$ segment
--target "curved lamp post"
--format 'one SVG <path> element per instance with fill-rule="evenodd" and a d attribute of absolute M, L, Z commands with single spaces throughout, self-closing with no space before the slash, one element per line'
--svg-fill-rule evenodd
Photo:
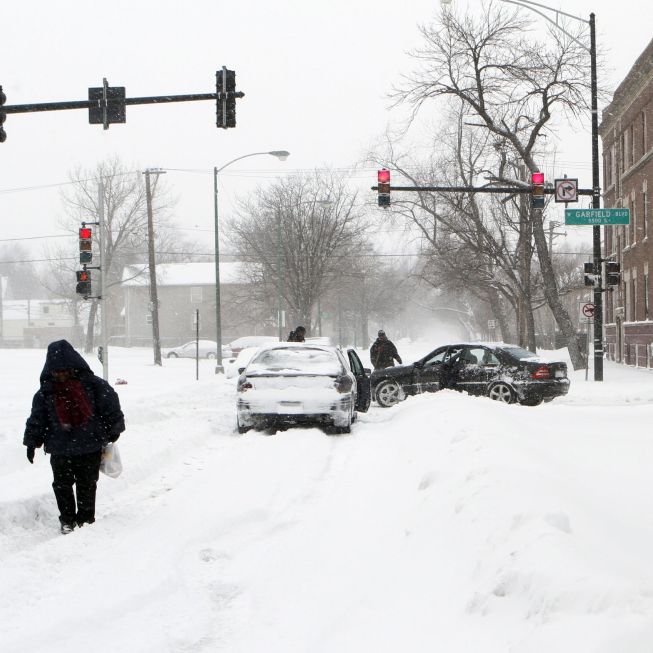
<path fill-rule="evenodd" d="M 222 359 L 221 307 L 220 288 L 219 255 L 218 184 L 218 173 L 237 161 L 245 158 L 262 155 L 270 155 L 275 157 L 282 161 L 286 160 L 290 154 L 287 150 L 275 150 L 274 151 L 256 152 L 240 156 L 228 162 L 220 167 L 214 167 L 214 220 L 215 242 L 215 289 L 216 311 L 216 330 L 217 356 L 215 374 L 223 372 Z"/>
<path fill-rule="evenodd" d="M 534 12 L 543 17 L 569 38 L 586 50 L 590 56 L 591 76 L 591 107 L 592 173 L 592 208 L 596 209 L 600 208 L 600 188 L 598 146 L 598 114 L 596 33 L 595 14 L 591 12 L 588 20 L 531 0 L 500 0 L 500 2 L 513 4 Z M 603 381 L 603 300 L 601 284 L 594 285 L 593 301 L 595 305 L 594 322 L 594 381 Z M 590 35 L 590 46 L 588 46 L 563 28 L 557 20 L 561 16 L 589 25 Z M 601 270 L 601 229 L 599 225 L 593 225 L 593 258 L 594 270 Z M 556 21 L 549 17 L 544 11 L 554 12 Z M 453 0 L 441 0 L 442 5 L 447 6 L 451 4 Z"/>

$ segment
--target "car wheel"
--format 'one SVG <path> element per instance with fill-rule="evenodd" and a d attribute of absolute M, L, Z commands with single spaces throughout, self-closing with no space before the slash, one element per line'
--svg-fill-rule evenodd
<path fill-rule="evenodd" d="M 378 404 L 383 407 L 390 407 L 405 399 L 405 394 L 402 388 L 397 382 L 390 380 L 385 380 L 378 384 L 375 390 L 375 398 Z"/>
<path fill-rule="evenodd" d="M 216 359 L 216 354 L 212 352 L 209 352 L 207 355 L 207 359 L 212 360 L 212 359 Z"/>
<path fill-rule="evenodd" d="M 167 358 L 178 358 L 178 355 L 176 353 L 172 352 L 167 355 Z"/>
<path fill-rule="evenodd" d="M 504 383 L 497 383 L 491 386 L 488 392 L 488 396 L 492 399 L 498 401 L 509 404 L 514 402 L 514 393 L 512 389 L 508 384 Z"/>
<path fill-rule="evenodd" d="M 526 406 L 537 406 L 543 403 L 543 398 L 539 397 L 540 398 L 536 397 L 535 398 L 525 399 L 520 401 L 520 404 Z"/>

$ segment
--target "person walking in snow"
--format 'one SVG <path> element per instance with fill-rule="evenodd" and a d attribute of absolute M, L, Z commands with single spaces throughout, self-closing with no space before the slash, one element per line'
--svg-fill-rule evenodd
<path fill-rule="evenodd" d="M 94 374 L 85 360 L 65 339 L 49 343 L 45 364 L 40 376 L 40 388 L 34 396 L 30 415 L 27 420 L 23 443 L 27 448 L 27 458 L 32 465 L 36 449 L 44 446 L 45 452 L 50 454 L 50 461 L 53 473 L 53 488 L 60 515 L 61 533 L 71 533 L 75 527 L 95 522 L 96 489 L 103 447 L 108 443 L 116 441 L 125 428 L 124 417 L 117 394 L 108 383 Z"/>
<path fill-rule="evenodd" d="M 298 326 L 295 330 L 290 332 L 288 339 L 288 342 L 305 342 L 305 338 L 306 330 L 304 326 Z"/>
<path fill-rule="evenodd" d="M 370 360 L 375 370 L 394 366 L 394 359 L 401 365 L 402 360 L 398 353 L 395 345 L 387 337 L 385 331 L 379 329 L 377 338 L 370 348 Z"/>

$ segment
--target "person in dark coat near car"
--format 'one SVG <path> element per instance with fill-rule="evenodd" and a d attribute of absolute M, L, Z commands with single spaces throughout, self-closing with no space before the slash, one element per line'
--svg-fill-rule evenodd
<path fill-rule="evenodd" d="M 375 370 L 394 366 L 395 359 L 400 364 L 402 364 L 402 360 L 397 351 L 397 349 L 393 342 L 390 341 L 383 330 L 379 330 L 377 339 L 372 345 L 370 349 L 370 360 Z"/>
<path fill-rule="evenodd" d="M 115 442 L 125 428 L 124 417 L 117 394 L 108 383 L 94 374 L 85 360 L 66 340 L 59 340 L 48 345 L 45 365 L 40 376 L 40 388 L 33 397 L 31 414 L 27 420 L 23 443 L 27 448 L 27 457 L 30 463 L 34 462 L 35 449 L 44 446 L 45 453 L 49 453 L 54 480 L 52 485 L 60 514 L 61 532 L 65 534 L 73 531 L 76 526 L 94 523 L 96 490 L 103 448 L 110 442 Z"/>
<path fill-rule="evenodd" d="M 298 326 L 295 330 L 290 332 L 288 339 L 288 342 L 305 342 L 305 338 L 306 330 L 304 326 Z"/>

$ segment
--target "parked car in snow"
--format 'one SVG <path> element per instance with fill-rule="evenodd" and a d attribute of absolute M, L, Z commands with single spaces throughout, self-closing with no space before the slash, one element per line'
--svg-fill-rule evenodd
<path fill-rule="evenodd" d="M 372 378 L 373 396 L 380 406 L 389 407 L 411 395 L 427 392 L 434 392 L 444 387 L 464 391 L 473 395 L 487 396 L 498 401 L 533 406 L 566 394 L 569 388 L 566 363 L 562 361 L 548 361 L 518 346 L 501 343 L 464 343 L 440 347 L 412 364 L 406 364 L 374 371 Z"/>
<path fill-rule="evenodd" d="M 239 371 L 245 368 L 255 354 L 259 351 L 259 347 L 248 347 L 243 349 L 236 355 L 223 360 L 223 366 L 226 379 L 227 378 L 234 378 L 240 375 Z"/>
<path fill-rule="evenodd" d="M 322 424 L 334 433 L 349 433 L 358 411 L 366 412 L 370 403 L 370 373 L 363 366 L 355 351 L 351 349 L 344 352 L 334 347 L 293 343 L 279 343 L 259 349 L 240 376 L 237 383 L 237 428 L 241 434 L 252 428 L 265 428 L 275 431 L 278 427 L 299 424 Z"/>
<path fill-rule="evenodd" d="M 199 342 L 199 358 L 217 359 L 217 341 L 200 339 L 199 341 L 194 340 L 177 347 L 165 349 L 162 350 L 162 355 L 167 358 L 196 358 L 196 341 Z M 231 350 L 227 345 L 222 345 L 222 356 L 224 357 L 232 355 Z"/>
<path fill-rule="evenodd" d="M 243 349 L 253 347 L 258 347 L 279 341 L 278 337 L 268 336 L 245 336 L 236 339 L 228 344 L 233 355 L 237 354 Z"/>

